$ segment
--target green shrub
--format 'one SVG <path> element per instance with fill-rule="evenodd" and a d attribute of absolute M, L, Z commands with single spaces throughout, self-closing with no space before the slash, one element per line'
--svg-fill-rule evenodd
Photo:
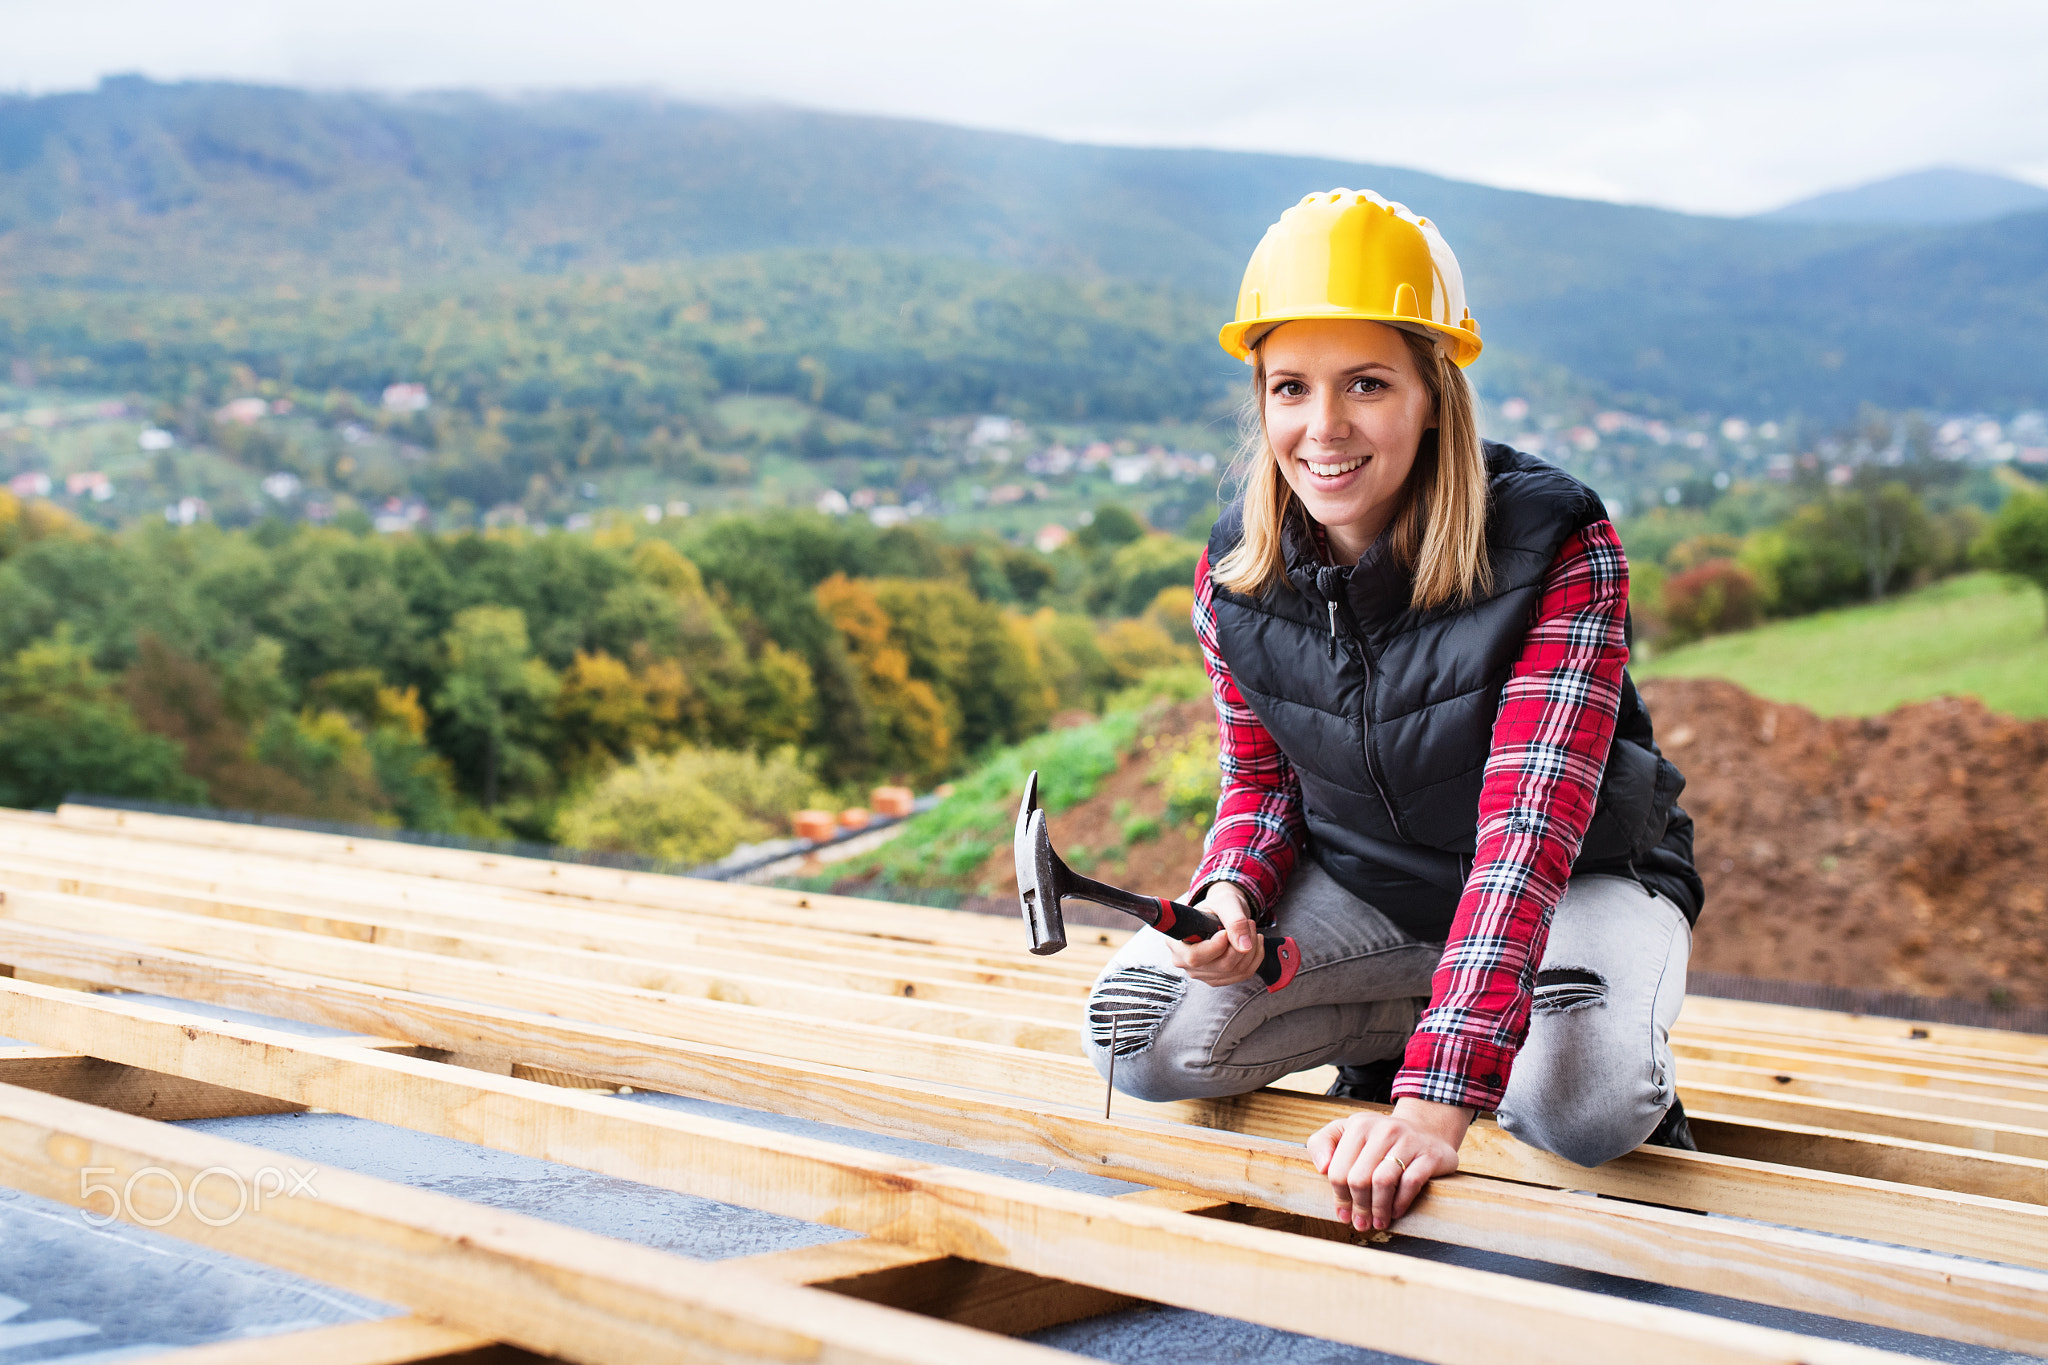
<path fill-rule="evenodd" d="M 1985 536 L 1985 557 L 1992 566 L 2007 574 L 2028 580 L 2048 595 L 2048 490 L 2018 492 L 2007 499 Z"/>
<path fill-rule="evenodd" d="M 1217 738 L 1213 732 L 1204 728 L 1169 749 L 1162 749 L 1153 769 L 1166 792 L 1166 821 L 1176 825 L 1194 824 L 1198 828 L 1205 828 L 1213 820 L 1220 791 L 1219 751 Z"/>
<path fill-rule="evenodd" d="M 781 832 L 788 813 L 809 803 L 818 794 L 815 779 L 785 752 L 763 758 L 750 753 L 686 748 L 664 755 L 645 756 L 614 771 L 565 808 L 557 819 L 556 837 L 569 847 L 629 852 L 691 864 L 714 861 L 729 854 L 736 846 Z"/>

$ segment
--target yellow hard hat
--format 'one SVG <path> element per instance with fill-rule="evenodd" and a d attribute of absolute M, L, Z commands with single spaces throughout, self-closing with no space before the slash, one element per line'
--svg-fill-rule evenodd
<path fill-rule="evenodd" d="M 1252 257 L 1243 278 L 1234 321 L 1220 329 L 1219 342 L 1229 353 L 1250 362 L 1253 348 L 1273 327 L 1285 321 L 1326 318 L 1372 320 L 1425 331 L 1444 339 L 1457 365 L 1468 366 L 1482 351 L 1478 324 L 1467 309 L 1461 271 L 1453 253 L 1430 221 L 1369 191 L 1336 190 L 1306 196 L 1270 227 Z"/>

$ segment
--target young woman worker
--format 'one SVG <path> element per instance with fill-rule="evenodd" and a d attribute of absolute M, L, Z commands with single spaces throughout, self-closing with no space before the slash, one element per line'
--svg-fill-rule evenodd
<path fill-rule="evenodd" d="M 1691 861 L 1692 822 L 1674 802 L 1684 781 L 1653 745 L 1651 721 L 1626 672 L 1628 567 L 1598 495 L 1552 465 L 1479 437 L 1464 367 L 1482 350 L 1455 259 L 1431 222 L 1367 192 L 1312 194 L 1281 216 L 1254 253 L 1221 345 L 1253 367 L 1242 498 L 1219 519 L 1197 571 L 1194 616 L 1220 719 L 1222 794 L 1190 899 L 1222 920 L 1223 932 L 1190 946 L 1142 929 L 1105 969 L 1090 998 L 1090 1054 L 1131 1095 L 1158 1100 L 1246 1093 L 1291 1072 L 1336 1063 L 1336 1095 L 1394 1101 L 1390 1116 L 1358 1111 L 1313 1135 L 1308 1150 L 1335 1190 L 1338 1217 L 1362 1230 L 1387 1228 L 1433 1177 L 1453 1171 L 1474 1113 L 1491 1110 L 1518 1139 L 1591 1166 L 1651 1141 L 1690 1148 L 1666 1035 L 1681 1006 L 1692 928 L 1705 894 Z M 1253 975 L 1263 954 L 1259 925 L 1297 940 L 1299 968 L 1272 993 Z"/>

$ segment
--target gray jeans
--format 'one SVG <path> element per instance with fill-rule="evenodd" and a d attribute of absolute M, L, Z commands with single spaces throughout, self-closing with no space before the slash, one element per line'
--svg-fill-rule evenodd
<path fill-rule="evenodd" d="M 1248 1093 L 1290 1073 L 1330 1064 L 1362 1064 L 1400 1055 L 1426 1006 L 1443 945 L 1411 938 L 1304 857 L 1275 907 L 1277 929 L 1296 938 L 1302 959 L 1294 982 L 1273 995 L 1257 979 L 1220 989 L 1192 981 L 1173 966 L 1168 939 L 1143 929 L 1106 965 L 1089 998 L 1088 1051 L 1098 1071 L 1107 1072 L 1110 1040 L 1116 1039 L 1116 1088 L 1148 1101 Z M 1497 1114 L 1502 1126 L 1525 1142 L 1588 1167 L 1638 1147 L 1676 1097 L 1668 1032 L 1682 1005 L 1692 933 L 1679 909 L 1626 877 L 1586 876 L 1573 879 L 1556 910 L 1538 978 L 1529 1030 Z"/>

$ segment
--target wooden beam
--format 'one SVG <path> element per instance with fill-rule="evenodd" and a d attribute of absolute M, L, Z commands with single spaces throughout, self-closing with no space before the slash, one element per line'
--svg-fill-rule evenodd
<path fill-rule="evenodd" d="M 1794 1098 L 1971 1123 L 2048 1128 L 2048 1088 L 2038 1090 L 2033 1100 L 1982 1094 L 1980 1089 L 1932 1089 L 1926 1086 L 1846 1079 L 1807 1070 L 1794 1052 L 1766 1059 L 1774 1065 L 1745 1065 L 1681 1056 L 1678 1063 L 1682 1083 L 1720 1086 Z"/>
<path fill-rule="evenodd" d="M 379 925 L 375 942 L 277 928 L 89 898 L 13 889 L 0 891 L 0 914 L 34 924 L 90 923 L 97 931 L 183 949 L 210 951 L 259 960 L 278 952 L 301 960 L 327 952 L 362 964 L 388 953 L 405 952 L 416 962 L 439 960 L 516 973 L 539 972 L 557 980 L 575 980 L 657 994 L 668 999 L 709 1000 L 851 1023 L 937 1034 L 1078 1057 L 1083 1051 L 1076 1017 L 1064 1021 L 1008 1016 L 927 1001 L 795 982 L 770 977 L 711 972 L 614 954 L 527 945 L 499 936 L 419 934 L 389 925 Z M 466 943 L 474 952 L 449 955 Z"/>
<path fill-rule="evenodd" d="M 738 1258 L 728 1263 L 791 1284 L 802 1284 L 1008 1336 L 1018 1336 L 1141 1304 L 1140 1300 L 1068 1281 L 1052 1279 L 866 1237 Z M 1245 1211 L 1210 1197 L 1179 1190 L 1149 1189 L 1115 1196 L 1117 1202 L 1208 1216 L 1226 1216 Z"/>
<path fill-rule="evenodd" d="M 248 1337 L 166 1352 L 148 1357 L 148 1365 L 275 1365 L 282 1360 L 296 1365 L 418 1365 L 419 1361 L 442 1365 L 529 1365 L 545 1358 L 482 1337 L 407 1315 L 386 1319 L 333 1325 L 258 1337 Z"/>
<path fill-rule="evenodd" d="M 2048 1163 L 2048 1130 L 2014 1123 L 1994 1123 L 1929 1114 L 1713 1084 L 1694 1084 L 1681 1070 L 1677 1088 L 1688 1110 L 1711 1111 L 1724 1117 L 1742 1116 L 1773 1124 L 1824 1127 L 2021 1158 Z"/>
<path fill-rule="evenodd" d="M 1087 981 L 1076 977 L 1070 989 L 1048 990 L 1043 979 L 1029 979 L 1029 989 L 1013 984 L 1032 969 L 1011 973 L 932 962 L 901 952 L 876 962 L 872 953 L 849 955 L 842 961 L 810 961 L 781 953 L 734 947 L 735 933 L 720 939 L 704 929 L 624 919 L 585 909 L 565 915 L 561 906 L 504 903 L 473 905 L 458 897 L 441 898 L 432 908 L 393 906 L 387 900 L 366 904 L 332 896 L 302 896 L 289 903 L 244 889 L 196 893 L 180 890 L 161 877 L 144 880 L 23 870 L 18 861 L 0 857 L 0 885 L 20 891 L 52 892 L 369 942 L 379 942 L 489 961 L 502 960 L 494 947 L 507 942 L 521 949 L 619 955 L 643 971 L 653 963 L 836 988 L 1071 1023 Z M 650 980 L 628 979 L 625 984 L 652 985 Z"/>
<path fill-rule="evenodd" d="M 1000 1072 L 1006 1083 L 1040 1091 L 1094 1073 L 1080 1058 L 949 1037 L 943 1033 L 893 1028 L 603 984 L 557 974 L 526 971 L 407 950 L 38 893 L 9 894 L 0 926 L 59 928 L 62 921 L 181 951 L 228 955 L 247 962 L 345 977 L 400 989 L 493 1003 L 569 1018 L 598 1018 L 659 1034 L 708 1042 L 774 1036 L 775 1050 L 797 1058 L 834 1060 L 859 1041 L 903 1058 L 910 1072 L 970 1084 Z"/>
<path fill-rule="evenodd" d="M 1674 1051 L 1682 1065 L 1704 1063 L 1844 1081 L 1852 1084 L 1907 1088 L 1933 1097 L 1952 1096 L 1978 1101 L 2048 1105 L 2048 1065 L 1991 1066 L 1952 1059 L 1938 1052 L 1912 1058 L 1855 1056 L 1809 1048 L 1794 1040 L 1778 1040 L 1766 1047 L 1751 1039 L 1735 1042 L 1689 1035 L 1673 1038 Z"/>
<path fill-rule="evenodd" d="M 342 911 L 330 918 L 275 907 L 203 902 L 200 897 L 164 893 L 160 876 L 145 884 L 81 879 L 92 870 L 72 867 L 73 877 L 20 870 L 21 859 L 0 859 L 18 877 L 29 876 L 45 885 L 85 891 L 96 889 L 117 899 L 143 898 L 140 903 L 233 917 L 252 917 L 255 922 L 373 940 L 381 923 L 414 928 L 454 928 L 458 943 L 433 949 L 490 958 L 487 945 L 459 946 L 462 927 L 491 925 L 490 934 L 537 943 L 565 944 L 580 939 L 586 948 L 702 963 L 721 959 L 719 948 L 705 946 L 709 935 L 661 921 L 632 921 L 584 907 L 572 921 L 593 928 L 581 933 L 562 929 L 561 902 L 526 904 L 499 897 L 466 910 L 467 901 L 444 886 L 431 909 L 395 907 L 387 896 L 376 899 L 373 909 L 323 900 Z M 865 971 L 814 963 L 810 982 L 886 994 L 901 994 L 969 1006 L 1055 1019 L 1072 1006 L 1057 1003 L 1086 984 L 1072 981 L 1061 992 L 1046 996 L 1043 979 L 1013 977 L 984 996 L 966 982 L 906 979 L 911 972 L 942 976 L 959 969 L 931 961 L 900 960 L 868 962 Z M 792 968 L 803 971 L 794 958 L 749 952 L 725 955 L 722 960 L 739 973 L 787 974 Z M 1923 1069 L 1898 1071 L 1899 1049 L 1890 1049 L 1888 1064 L 1872 1061 L 1869 1066 L 1906 1084 L 1950 1089 Z M 1717 1011 L 1728 1002 L 1705 1001 L 1690 1007 L 1676 1034 L 1681 1055 L 1688 1055 L 1688 1040 L 1703 1030 L 1690 1011 Z M 1736 1032 L 1736 1039 L 1750 1038 L 1753 1065 L 1771 1065 L 1768 1055 L 1755 1054 L 1755 1037 Z M 2031 1064 L 2023 1079 L 2038 1088 L 2044 1073 L 2039 1064 Z M 1922 1041 L 1912 1066 L 1930 1062 L 1929 1045 Z M 674 948 L 665 953 L 658 944 L 662 936 L 679 936 Z M 1034 961 L 1029 968 L 1040 976 L 1057 968 Z M 1705 1038 L 1725 1037 L 1729 1030 L 1706 1027 Z M 604 937 L 593 931 L 599 922 L 617 926 Z M 1808 1050 L 1801 1053 L 1820 1064 L 1818 1055 Z M 49 835 L 38 829 L 39 840 L 47 844 Z M 1951 1056 L 1950 1068 L 1964 1064 Z"/>
<path fill-rule="evenodd" d="M 339 922 L 367 909 L 429 929 L 489 924 L 537 942 L 599 947 L 640 939 L 682 953 L 729 954 L 740 963 L 810 964 L 818 969 L 896 978 L 914 969 L 915 979 L 987 987 L 1000 994 L 1076 999 L 1087 991 L 1092 969 L 997 953 L 963 957 L 902 940 L 879 941 L 871 937 L 798 935 L 729 915 L 712 924 L 677 916 L 658 918 L 615 914 L 605 905 L 500 895 L 465 887 L 429 884 L 432 895 L 420 896 L 419 879 L 404 879 L 410 898 L 383 887 L 364 889 L 325 877 L 313 888 L 301 877 L 286 881 L 233 877 L 217 866 L 177 869 L 132 856 L 130 850 L 103 850 L 65 862 L 43 847 L 30 854 L 0 848 L 0 884 L 93 897 L 366 939 L 369 931 Z M 110 856 L 120 858 L 117 870 L 108 866 Z"/>
<path fill-rule="evenodd" d="M 1996 1057 L 2028 1057 L 2048 1062 L 2048 1035 L 1829 1011 L 1809 1008 L 1695 996 L 1688 997 L 1687 1012 L 1700 1022 L 1806 1039 L 1815 1038 L 1935 1047 Z"/>
<path fill-rule="evenodd" d="M 1673 1032 L 1689 1043 L 1771 1049 L 1793 1042 L 1804 1054 L 1912 1068 L 1937 1067 L 1991 1079 L 2028 1079 L 2041 1077 L 2048 1068 L 2048 1061 L 2023 1052 L 2002 1052 L 1928 1040 L 1893 1039 L 1824 1032 L 1817 1021 L 1815 1031 L 1803 1034 L 1760 1028 L 1739 1028 L 1715 1021 L 1683 1019 Z M 1699 997 L 1688 997 L 1688 1010 Z"/>
<path fill-rule="evenodd" d="M 1055 1191 L 887 1158 L 746 1127 L 396 1056 L 340 1049 L 251 1026 L 185 1023 L 185 1017 L 148 1005 L 0 983 L 0 1028 L 222 1083 L 262 1085 L 283 1097 L 383 1122 L 585 1167 L 612 1176 L 852 1229 L 895 1241 L 1046 1275 L 1047 1264 L 1017 1264 L 1006 1250 L 1067 1211 Z M 1754 1225 L 1469 1177 L 1437 1181 L 1400 1227 L 1417 1235 L 1713 1293 L 2016 1350 L 2048 1350 L 2048 1275 Z M 1315 1217 L 1327 1212 L 1331 1193 L 1294 1144 L 1128 1121 L 1113 1130 L 1099 1119 L 1045 1109 L 1038 1122 L 1060 1140 L 1035 1154 L 1048 1159 L 1112 1141 L 1126 1154 L 1097 1168 L 1158 1181 L 1167 1173 L 1202 1194 Z M 1100 1248 L 1058 1272 L 1118 1293 L 1147 1297 Z M 901 1206 L 903 1198 L 929 1206 L 930 1222 Z M 1202 1307 L 1180 1289 L 1180 1306 Z"/>
<path fill-rule="evenodd" d="M 615 908 L 667 911 L 745 910 L 753 920 L 799 929 L 828 927 L 869 934 L 907 933 L 927 941 L 976 949 L 1008 950 L 1015 942 L 1018 927 L 982 916 L 921 907 L 576 864 L 208 820 L 71 806 L 59 808 L 59 824 L 116 828 L 131 836 L 162 839 L 198 848 L 243 849 L 296 859 L 486 885 L 544 895 L 603 900 Z"/>
<path fill-rule="evenodd" d="M 306 1107 L 264 1096 L 90 1057 L 40 1049 L 42 1056 L 0 1055 L 0 1084 L 10 1084 L 140 1116 L 170 1121 L 298 1112 Z"/>
<path fill-rule="evenodd" d="M 963 1047 L 996 1047 L 1007 1084 L 1037 1095 L 1093 1083 L 1091 1067 L 1069 1056 L 845 1019 L 839 995 L 820 1003 L 834 1013 L 824 1017 L 684 997 L 402 949 L 44 893 L 16 893 L 0 908 L 14 921 L 50 926 L 79 925 L 180 950 L 228 953 L 241 959 L 299 970 L 338 973 L 366 983 L 513 1006 L 571 1018 L 596 1016 L 667 1036 L 710 1042 L 774 1034 L 777 1052 L 802 1060 L 836 1062 L 854 1038 L 902 1056 L 908 1048 L 923 1054 L 917 1062 L 892 1069 L 960 1084 L 986 1083 L 993 1057 L 962 1054 Z M 2048 1130 L 1948 1118 L 1691 1082 L 1682 1072 L 1679 1089 L 1689 1108 L 1774 1122 L 1875 1133 L 1904 1140 L 2048 1161 Z"/>
<path fill-rule="evenodd" d="M 212 1136 L 22 1089 L 0 1086 L 0 1184 L 68 1204 L 93 1208 L 101 1196 L 80 1197 L 83 1170 L 127 1194 L 117 1202 L 121 1215 L 171 1235 L 258 1260 L 411 1309 L 459 1331 L 592 1365 L 667 1365 L 674 1361 L 837 1362 L 884 1365 L 957 1365 L 964 1360 L 1033 1365 L 1071 1356 L 808 1288 L 790 1286 L 722 1264 L 689 1260 L 549 1222 L 331 1168 L 318 1171 L 313 1195 L 256 1202 L 246 1196 L 275 1154 Z"/>
<path fill-rule="evenodd" d="M 896 1080 L 868 1071 L 801 1062 L 608 1027 L 540 1019 L 514 1009 L 437 999 L 345 981 L 111 943 L 87 935 L 0 923 L 0 955 L 26 953 L 105 980 L 351 1029 L 407 1034 L 425 1042 L 505 1059 L 530 1058 L 561 1074 L 703 1097 L 1003 1155 L 1062 1149 L 1079 1169 L 1102 1170 L 1119 1143 L 1069 1148 L 1060 1133 L 1038 1135 L 1035 1115 L 1044 1104 L 1093 1105 L 1100 1083 L 1072 1083 L 1035 1101 L 937 1087 L 931 1080 Z M 1964 1176 L 2037 1198 L 2048 1190 L 2048 1167 L 2012 1159 L 1907 1146 L 1884 1175 L 1900 1184 L 1878 1184 L 1866 1158 L 1848 1177 L 1798 1169 L 1804 1160 L 1765 1170 L 1753 1163 L 1646 1148 L 1591 1171 L 1517 1143 L 1484 1121 L 1467 1134 L 1464 1161 L 1469 1171 L 1771 1221 L 1797 1206 L 1805 1227 L 1973 1256 L 1992 1238 L 2004 1259 L 2048 1268 L 2047 1209 L 1974 1191 L 1954 1192 Z M 1270 1090 L 1228 1099 L 1155 1106 L 1120 1105 L 1117 1112 L 1297 1142 L 1346 1105 Z M 901 1071 L 900 1057 L 876 1055 L 857 1039 L 841 1051 L 839 1062 Z M 1901 1166 L 1938 1159 L 1943 1188 L 1917 1189 Z"/>
<path fill-rule="evenodd" d="M 1137 1303 L 1082 1287 L 959 1261 L 865 1238 L 733 1259 L 724 1263 L 789 1285 L 806 1285 L 1004 1335 L 1021 1335 Z M 213 1343 L 151 1356 L 149 1365 L 274 1365 L 281 1359 L 304 1365 L 530 1365 L 548 1358 L 408 1315 Z M 1158 1206 L 1195 1211 L 1221 1208 L 1214 1201 L 1162 1191 L 1145 1191 L 1122 1199 L 1149 1199 Z"/>
<path fill-rule="evenodd" d="M 1081 992 L 1120 936 L 1118 931 L 1089 931 L 1100 945 L 1078 939 L 1058 961 L 1035 962 L 1021 954 L 1022 929 L 1003 920 L 974 919 L 1008 925 L 1002 941 L 973 947 L 937 942 L 887 920 L 890 904 L 864 901 L 876 911 L 859 919 L 796 926 L 753 919 L 750 905 L 717 903 L 658 909 L 580 897 L 549 896 L 471 883 L 348 868 L 325 869 L 311 887 L 300 863 L 165 847 L 152 858 L 131 842 L 100 839 L 101 847 L 73 852 L 73 862 L 53 867 L 48 838 L 38 838 L 31 848 L 6 849 L 4 822 L 0 824 L 0 851 L 20 874 L 97 881 L 112 860 L 128 875 L 163 881 L 193 894 L 258 895 L 276 906 L 301 906 L 314 913 L 337 901 L 396 910 L 417 907 L 439 912 L 463 904 L 485 913 L 515 910 L 600 914 L 631 932 L 635 926 L 657 926 L 664 931 L 694 933 L 708 945 L 830 962 L 845 954 L 885 971 L 900 966 L 899 955 L 911 952 L 929 970 L 995 974 L 995 983 L 1018 989 Z"/>

